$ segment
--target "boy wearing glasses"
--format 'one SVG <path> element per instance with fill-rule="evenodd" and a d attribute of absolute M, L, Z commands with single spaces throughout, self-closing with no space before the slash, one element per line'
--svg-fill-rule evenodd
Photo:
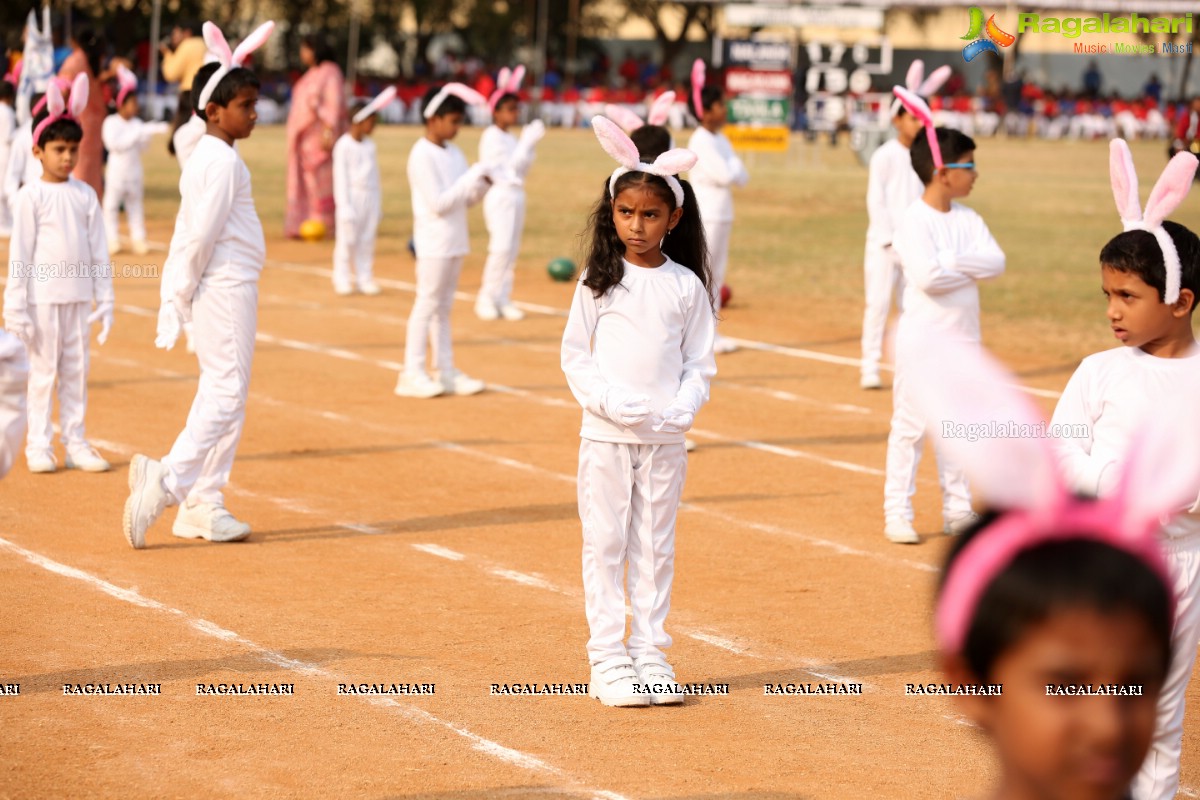
<path fill-rule="evenodd" d="M 902 216 L 893 243 L 900 259 L 905 285 L 901 313 L 898 321 L 892 420 L 888 441 L 884 496 L 885 536 L 895 543 L 914 544 L 921 541 L 913 527 L 912 501 L 927 422 L 916 409 L 905 373 L 905 339 L 913 330 L 933 328 L 945 336 L 976 344 L 981 341 L 978 281 L 998 277 L 1005 270 L 1005 256 L 979 213 L 954 201 L 969 195 L 978 176 L 974 163 L 975 141 L 958 130 L 939 128 L 935 131 L 944 163 L 936 168 L 927 136 L 917 137 L 911 149 L 912 166 L 925 187 L 921 200 L 910 205 Z M 971 509 L 968 485 L 963 473 L 938 455 L 939 480 L 943 493 L 943 532 L 952 536 L 962 532 L 978 518 Z"/>

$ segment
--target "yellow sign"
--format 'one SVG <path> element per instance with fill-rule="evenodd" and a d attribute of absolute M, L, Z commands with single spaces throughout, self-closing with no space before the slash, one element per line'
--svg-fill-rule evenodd
<path fill-rule="evenodd" d="M 759 127 L 743 125 L 727 125 L 724 131 L 735 150 L 767 152 L 786 152 L 788 148 L 789 136 L 789 129 L 785 126 L 767 126 Z"/>

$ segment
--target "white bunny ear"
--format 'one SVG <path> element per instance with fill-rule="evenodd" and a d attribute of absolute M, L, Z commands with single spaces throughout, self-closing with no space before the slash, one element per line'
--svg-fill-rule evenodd
<path fill-rule="evenodd" d="M 262 46 L 270 36 L 274 27 L 274 21 L 266 21 L 241 42 L 232 55 L 230 62 L 231 66 L 239 67 L 243 65 L 248 56 Z"/>
<path fill-rule="evenodd" d="M 1174 387 L 1170 400 L 1150 417 L 1146 426 L 1134 440 L 1126 457 L 1116 493 L 1124 518 L 1122 528 L 1132 532 L 1156 526 L 1162 516 L 1175 513 L 1195 504 L 1200 493 L 1200 447 L 1195 446 L 1200 439 L 1200 417 L 1193 406 L 1189 406 L 1200 393 L 1200 377 L 1185 379 L 1183 386 Z"/>
<path fill-rule="evenodd" d="M 605 116 L 620 126 L 625 132 L 630 133 L 642 127 L 644 123 L 638 115 L 625 107 L 613 104 L 605 104 Z"/>
<path fill-rule="evenodd" d="M 506 92 L 510 74 L 510 71 L 508 67 L 502 67 L 498 73 L 496 81 L 496 90 L 502 93 Z"/>
<path fill-rule="evenodd" d="M 950 67 L 945 65 L 934 70 L 919 86 L 916 92 L 923 97 L 930 97 L 948 80 L 952 72 Z"/>
<path fill-rule="evenodd" d="M 1117 138 L 1110 141 L 1110 178 L 1113 194 L 1120 217 L 1128 230 L 1130 224 L 1140 222 L 1142 218 L 1142 211 L 1140 206 L 1137 174 L 1129 147 L 1123 139 Z"/>
<path fill-rule="evenodd" d="M 70 113 L 76 120 L 80 119 L 87 105 L 89 97 L 89 80 L 86 72 L 81 72 L 75 78 L 71 87 L 69 100 L 70 104 Z"/>
<path fill-rule="evenodd" d="M 698 158 L 694 152 L 685 148 L 674 148 L 663 153 L 656 158 L 653 164 L 656 174 L 663 175 L 675 175 L 693 168 L 697 162 Z"/>
<path fill-rule="evenodd" d="M 526 72 L 525 65 L 518 65 L 513 70 L 507 85 L 507 91 L 511 93 L 515 93 L 519 92 L 522 86 Z"/>
<path fill-rule="evenodd" d="M 1199 162 L 1195 156 L 1187 152 L 1179 152 L 1171 159 L 1154 186 L 1147 201 L 1143 215 L 1146 225 L 1153 227 L 1157 226 L 1179 206 L 1186 197 L 1192 186 Z"/>
<path fill-rule="evenodd" d="M 118 84 L 122 89 L 136 89 L 138 82 L 135 74 L 122 64 L 118 64 L 116 68 Z"/>
<path fill-rule="evenodd" d="M 924 65 L 922 59 L 916 59 L 911 63 L 906 75 L 905 86 L 909 91 L 918 92 L 924 76 Z"/>
<path fill-rule="evenodd" d="M 217 61 L 227 67 L 232 66 L 232 53 L 223 34 L 217 26 L 211 21 L 207 21 L 202 25 L 203 38 L 209 52 L 216 56 Z"/>
<path fill-rule="evenodd" d="M 657 98 L 653 103 L 648 114 L 647 121 L 649 125 L 661 126 L 667 121 L 670 111 L 675 99 L 675 91 L 666 91 Z"/>
<path fill-rule="evenodd" d="M 617 124 L 603 116 L 597 115 L 592 118 L 591 123 L 593 130 L 603 149 L 619 164 L 627 169 L 633 170 L 638 167 L 640 160 L 640 155 L 634 143 Z"/>
<path fill-rule="evenodd" d="M 45 93 L 46 109 L 48 113 L 48 117 L 55 117 L 62 116 L 65 110 L 65 103 L 61 91 L 55 82 L 51 82 Z"/>
<path fill-rule="evenodd" d="M 455 95 L 469 105 L 486 105 L 487 99 L 475 90 L 461 83 L 454 82 L 448 84 L 444 87 L 448 94 Z"/>
<path fill-rule="evenodd" d="M 1029 397 L 1015 386 L 1015 377 L 978 345 L 957 341 L 928 328 L 904 334 L 896 344 L 905 365 L 905 376 L 920 414 L 950 461 L 963 469 L 986 502 L 995 508 L 1049 511 L 1062 499 L 1063 490 L 1050 440 L 1035 433 L 1045 424 L 1045 418 Z"/>
<path fill-rule="evenodd" d="M 386 88 L 366 106 L 354 115 L 352 121 L 358 123 L 368 118 L 379 111 L 395 99 L 397 92 L 396 87 L 393 85 Z"/>

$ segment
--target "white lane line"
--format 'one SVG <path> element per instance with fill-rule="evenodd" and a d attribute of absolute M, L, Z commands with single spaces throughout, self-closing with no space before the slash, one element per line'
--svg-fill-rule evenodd
<path fill-rule="evenodd" d="M 575 593 L 560 588 L 539 576 L 528 574 L 505 568 L 492 568 L 487 571 L 493 575 L 519 584 L 570 596 Z"/>
<path fill-rule="evenodd" d="M 410 545 L 415 549 L 442 558 L 453 561 L 462 561 L 467 557 L 461 553 L 439 545 L 430 543 L 418 543 Z"/>
<path fill-rule="evenodd" d="M 295 660 L 208 621 L 144 596 L 135 590 L 122 588 L 82 570 L 62 564 L 0 537 L 0 546 L 32 564 L 57 575 L 79 581 L 117 599 L 142 608 L 166 614 L 182 621 L 194 630 L 221 641 L 235 644 L 251 651 L 268 663 L 305 676 L 332 680 L 338 682 L 351 682 L 348 678 L 314 664 Z M 587 788 L 563 770 L 533 756 L 481 736 L 458 724 L 441 718 L 419 707 L 401 703 L 391 698 L 369 699 L 370 704 L 395 710 L 411 720 L 421 721 L 448 729 L 469 742 L 473 749 L 516 767 L 572 783 L 564 789 L 575 794 L 587 794 L 612 800 L 624 800 L 622 795 L 606 791 Z"/>

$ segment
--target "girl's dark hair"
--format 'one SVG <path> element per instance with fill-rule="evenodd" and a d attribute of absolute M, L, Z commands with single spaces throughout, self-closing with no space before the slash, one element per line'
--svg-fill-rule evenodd
<path fill-rule="evenodd" d="M 646 163 L 652 163 L 654 159 L 671 148 L 671 133 L 663 126 L 646 124 L 630 133 L 630 138 L 636 146 L 642 161 Z"/>
<path fill-rule="evenodd" d="M 260 82 L 254 72 L 243 67 L 236 67 L 228 72 L 219 82 L 207 101 L 225 108 L 234 100 L 241 89 L 248 87 L 261 88 Z M 208 121 L 203 108 L 199 107 L 200 96 L 209 77 L 219 69 L 219 64 L 214 62 L 205 65 L 196 73 L 193 84 L 193 112 L 206 122 Z"/>
<path fill-rule="evenodd" d="M 955 129 L 939 127 L 935 129 L 944 164 L 956 163 L 963 155 L 976 149 L 976 143 L 972 138 Z M 923 131 L 914 141 L 910 151 L 910 159 L 913 168 L 924 185 L 929 185 L 933 178 L 935 167 L 927 135 Z"/>
<path fill-rule="evenodd" d="M 701 90 L 700 97 L 700 103 L 701 107 L 693 110 L 698 120 L 702 117 L 704 112 L 710 109 L 716 103 L 723 99 L 723 91 L 717 86 L 710 85 L 705 87 Z M 694 106 L 694 97 L 692 103 Z"/>
<path fill-rule="evenodd" d="M 318 65 L 325 62 L 332 62 L 336 60 L 336 52 L 332 43 L 328 37 L 317 34 L 311 34 L 301 39 L 301 45 L 309 48 L 313 51 L 316 63 Z"/>
<path fill-rule="evenodd" d="M 495 109 L 499 109 L 503 104 L 510 102 L 516 103 L 519 108 L 520 98 L 514 93 L 510 92 L 506 92 L 499 97 L 494 106 Z"/>
<path fill-rule="evenodd" d="M 101 71 L 102 61 L 106 48 L 106 43 L 103 37 L 93 28 L 89 26 L 81 26 L 74 31 L 72 38 L 81 49 L 85 56 L 93 78 L 98 77 Z"/>
<path fill-rule="evenodd" d="M 439 117 L 454 113 L 466 114 L 467 107 L 465 101 L 456 95 L 448 94 L 443 100 L 432 116 Z M 441 84 L 430 87 L 422 98 L 422 110 L 428 107 L 429 103 L 436 97 L 443 87 Z"/>
<path fill-rule="evenodd" d="M 1128 552 L 1098 541 L 1082 538 L 1047 542 L 1021 552 L 1001 571 L 981 595 L 964 641 L 963 658 L 976 679 L 987 683 L 997 660 L 1023 637 L 1030 628 L 1047 620 L 1054 612 L 1068 608 L 1084 608 L 1108 615 L 1131 613 L 1141 617 L 1157 641 L 1162 676 L 1170 664 L 1172 623 L 1170 590 L 1148 565 Z M 947 575 L 967 544 L 985 531 L 1002 516 L 990 511 L 970 530 L 958 537 L 946 560 L 939 588 L 939 598 Z"/>
<path fill-rule="evenodd" d="M 602 196 L 589 217 L 590 240 L 585 265 L 585 276 L 582 281 L 598 298 L 620 283 L 624 275 L 623 259 L 625 248 L 617 233 L 613 218 L 613 197 L 609 194 L 607 178 Z M 662 252 L 673 261 L 693 272 L 699 278 L 711 300 L 711 274 L 708 259 L 708 250 L 694 192 L 689 182 L 679 179 L 684 193 L 683 215 L 662 244 Z M 630 188 L 644 188 L 654 192 L 665 201 L 671 213 L 676 209 L 675 197 L 665 180 L 661 177 L 642 172 L 626 172 L 617 179 L 613 187 L 616 195 Z"/>
<path fill-rule="evenodd" d="M 72 142 L 79 143 L 83 137 L 83 130 L 78 122 L 70 118 L 61 118 L 46 126 L 39 136 L 36 145 L 43 150 L 49 142 L 58 141 Z M 34 129 L 49 116 L 49 109 L 43 109 L 34 119 L 32 125 Z"/>
<path fill-rule="evenodd" d="M 193 113 L 193 94 L 199 92 L 201 87 L 194 85 L 192 90 L 181 90 L 179 94 L 177 108 L 172 120 L 172 126 L 167 139 L 167 151 L 172 155 L 177 154 L 174 142 L 174 133 L 189 120 Z"/>
<path fill-rule="evenodd" d="M 1117 235 L 1106 244 L 1100 254 L 1100 264 L 1120 272 L 1135 275 L 1157 291 L 1160 302 L 1165 302 L 1166 268 L 1161 248 L 1152 233 L 1141 230 L 1130 230 Z M 1167 220 L 1162 224 L 1174 243 L 1181 263 L 1180 289 L 1189 289 L 1200 301 L 1200 238 L 1188 228 L 1178 223 Z"/>

